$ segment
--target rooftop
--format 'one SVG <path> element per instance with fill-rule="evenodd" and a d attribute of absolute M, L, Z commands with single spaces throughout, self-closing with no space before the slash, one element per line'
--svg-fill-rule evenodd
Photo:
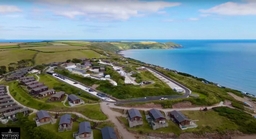
<path fill-rule="evenodd" d="M 79 130 L 78 134 L 89 133 L 92 131 L 91 128 L 90 122 L 83 122 L 79 124 Z"/>
<path fill-rule="evenodd" d="M 39 120 L 40 119 L 48 117 L 50 118 L 50 116 L 47 111 L 43 110 L 41 110 L 37 112 L 37 116 Z"/>
<path fill-rule="evenodd" d="M 138 117 L 142 117 L 140 111 L 136 109 L 132 109 L 128 110 L 129 117 L 131 118 Z"/>
<path fill-rule="evenodd" d="M 113 128 L 111 127 L 105 127 L 101 129 L 102 137 L 102 139 L 117 139 L 116 133 L 115 132 Z"/>
<path fill-rule="evenodd" d="M 76 101 L 74 100 L 81 99 L 76 96 L 77 95 L 72 94 L 67 97 L 72 101 Z"/>
<path fill-rule="evenodd" d="M 151 113 L 153 120 L 155 120 L 161 118 L 165 118 L 161 112 L 159 110 L 155 109 L 152 109 L 148 111 Z"/>
<path fill-rule="evenodd" d="M 61 125 L 62 124 L 67 124 L 71 123 L 71 119 L 72 121 L 71 116 L 70 114 L 66 114 L 62 116 L 61 116 L 59 124 Z"/>
<path fill-rule="evenodd" d="M 181 112 L 175 110 L 169 113 L 174 116 L 174 117 L 178 122 L 182 122 L 183 121 L 188 120 L 188 118 L 184 116 Z"/>
<path fill-rule="evenodd" d="M 55 97 L 59 98 L 64 94 L 66 93 L 64 92 L 60 91 L 62 92 L 57 92 L 57 93 L 51 96 L 51 97 Z"/>

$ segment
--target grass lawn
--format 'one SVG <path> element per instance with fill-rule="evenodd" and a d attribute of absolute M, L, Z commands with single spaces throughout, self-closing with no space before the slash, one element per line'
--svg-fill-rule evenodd
<path fill-rule="evenodd" d="M 160 128 L 156 130 L 153 130 L 150 126 L 146 120 L 145 114 L 141 112 L 143 119 L 143 125 L 135 127 L 130 128 L 129 125 L 128 120 L 124 117 L 118 117 L 118 120 L 126 126 L 128 130 L 133 131 L 134 131 L 141 134 L 154 133 L 173 133 L 177 135 L 178 135 L 182 132 L 180 128 L 172 122 L 170 121 L 168 121 L 168 125 L 170 126 L 164 128 Z"/>
<path fill-rule="evenodd" d="M 140 74 L 141 80 L 144 81 L 154 81 L 154 83 L 149 85 L 145 85 L 141 87 L 169 87 L 168 85 L 153 75 L 151 72 L 147 71 L 141 71 L 137 74 Z"/>
<path fill-rule="evenodd" d="M 65 107 L 64 109 L 62 108 L 56 108 L 52 109 L 54 112 L 54 110 L 59 111 L 69 111 L 78 112 L 91 119 L 100 120 L 106 120 L 107 118 L 107 116 L 101 111 L 100 104 L 94 104 L 90 105 L 80 105 L 73 107 L 68 107 L 70 108 Z"/>
<path fill-rule="evenodd" d="M 66 83 L 62 82 L 59 80 L 55 78 L 50 75 L 46 74 L 41 74 L 39 75 L 40 79 L 40 82 L 44 83 L 44 84 L 50 88 L 55 88 L 56 91 L 63 91 L 68 94 L 78 94 L 78 92 L 82 92 L 81 93 L 80 97 L 84 100 L 85 103 L 93 103 L 98 102 L 98 98 L 82 90 L 72 86 Z"/>
<path fill-rule="evenodd" d="M 230 130 L 234 130 L 238 129 L 238 126 L 227 118 L 219 115 L 218 113 L 212 110 L 208 110 L 210 111 L 182 111 L 182 113 L 188 117 L 190 119 L 195 120 L 199 120 L 194 122 L 199 126 L 197 128 L 185 130 L 187 132 L 211 132 L 218 131 L 220 132 Z"/>
<path fill-rule="evenodd" d="M 91 50 L 80 50 L 76 51 L 67 51 L 63 52 L 47 53 L 40 53 L 36 56 L 35 60 L 37 65 L 38 64 L 57 62 L 60 62 L 65 61 L 69 59 L 78 58 L 99 58 L 101 57 L 100 54 L 97 53 Z"/>
<path fill-rule="evenodd" d="M 54 46 L 41 47 L 37 47 L 31 48 L 35 50 L 46 51 L 46 52 L 49 51 L 57 51 L 55 52 L 59 51 L 74 50 L 82 49 L 86 49 L 86 47 L 72 46 L 58 46 L 52 45 Z M 28 49 L 27 47 L 26 49 Z"/>
<path fill-rule="evenodd" d="M 25 59 L 30 59 L 34 56 L 36 52 L 27 50 L 16 49 L 12 49 L 10 50 L 0 51 L 0 61 L 1 65 L 9 66 L 7 65 L 10 63 L 15 63 L 20 60 Z"/>

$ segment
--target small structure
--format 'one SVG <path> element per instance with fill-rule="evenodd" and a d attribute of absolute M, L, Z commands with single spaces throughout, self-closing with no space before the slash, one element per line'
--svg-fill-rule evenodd
<path fill-rule="evenodd" d="M 68 99 L 70 106 L 73 106 L 78 105 L 84 103 L 80 98 L 73 94 L 72 94 L 68 96 Z"/>
<path fill-rule="evenodd" d="M 51 123 L 51 117 L 48 113 L 48 112 L 44 110 L 39 110 L 41 111 L 38 111 L 36 115 L 37 117 L 36 118 L 36 122 L 37 126 L 41 126 L 42 125 Z"/>
<path fill-rule="evenodd" d="M 159 128 L 166 127 L 168 126 L 168 124 L 165 117 L 164 116 L 159 110 L 155 109 L 152 109 L 148 111 L 149 116 L 147 116 L 147 119 L 149 123 L 155 131 L 157 129 Z"/>
<path fill-rule="evenodd" d="M 6 102 L 8 103 L 4 103 L 0 104 L 0 108 L 2 109 L 13 106 L 18 105 L 14 102 Z"/>
<path fill-rule="evenodd" d="M 13 106 L 0 109 L 0 114 L 1 114 L 14 111 L 22 108 L 21 106 L 15 105 Z"/>
<path fill-rule="evenodd" d="M 101 129 L 102 137 L 102 139 L 117 139 L 117 136 L 113 128 L 111 127 L 105 127 Z"/>
<path fill-rule="evenodd" d="M 54 89 L 50 89 L 48 90 L 47 90 L 38 94 L 39 97 L 46 97 L 50 95 L 55 94 L 55 90 Z"/>
<path fill-rule="evenodd" d="M 29 92 L 32 94 L 36 95 L 49 89 L 48 88 L 47 86 L 42 86 L 40 87 L 34 88 Z"/>
<path fill-rule="evenodd" d="M 76 65 L 73 63 L 66 63 L 62 65 L 67 69 L 76 68 Z"/>
<path fill-rule="evenodd" d="M 179 127 L 183 130 L 190 128 L 194 128 L 198 126 L 196 124 L 190 120 L 180 112 L 175 110 L 171 112 L 170 111 L 169 117 L 170 115 L 171 120 L 177 124 L 178 124 Z"/>
<path fill-rule="evenodd" d="M 31 78 L 27 78 L 23 79 L 20 80 L 21 84 L 25 84 L 24 85 L 29 82 L 34 81 L 36 80 L 32 77 Z"/>
<path fill-rule="evenodd" d="M 28 89 L 32 89 L 44 86 L 44 84 L 39 82 L 32 84 L 27 86 Z"/>
<path fill-rule="evenodd" d="M 179 93 L 184 93 L 185 91 L 183 88 L 179 87 L 174 87 L 173 90 Z"/>
<path fill-rule="evenodd" d="M 36 74 L 40 74 L 41 73 L 40 70 L 34 69 L 32 70 L 28 73 Z"/>
<path fill-rule="evenodd" d="M 4 94 L 0 96 L 0 100 L 3 100 L 7 98 L 11 98 L 10 97 L 8 94 Z"/>
<path fill-rule="evenodd" d="M 3 117 L 7 119 L 14 119 L 15 118 L 17 113 L 23 113 L 24 115 L 29 113 L 29 109 L 27 108 L 20 108 L 22 109 L 17 109 L 13 111 L 8 112 L 3 114 Z"/>
<path fill-rule="evenodd" d="M 9 102 L 13 102 L 13 101 L 10 97 L 8 98 L 7 98 L 0 100 L 0 104 L 9 103 Z"/>
<path fill-rule="evenodd" d="M 127 117 L 129 124 L 129 126 L 132 127 L 140 125 L 144 124 L 143 123 L 142 117 L 140 111 L 136 109 L 131 109 L 127 111 L 127 113 L 128 119 Z"/>
<path fill-rule="evenodd" d="M 60 101 L 64 98 L 65 94 L 65 92 L 58 92 L 56 93 L 50 97 L 50 100 L 53 101 Z"/>
<path fill-rule="evenodd" d="M 81 122 L 79 125 L 79 130 L 78 132 L 74 134 L 75 139 L 93 139 L 93 135 L 91 127 L 90 122 Z"/>
<path fill-rule="evenodd" d="M 105 75 L 105 79 L 106 78 L 110 79 L 111 78 L 110 75 Z"/>
<path fill-rule="evenodd" d="M 61 116 L 59 124 L 59 128 L 58 131 L 60 132 L 64 132 L 62 131 L 69 130 L 67 131 L 72 130 L 72 127 L 73 121 L 70 114 L 66 114 L 62 116 Z"/>
<path fill-rule="evenodd" d="M 27 86 L 38 83 L 38 81 L 33 81 L 25 83 L 25 86 Z"/>

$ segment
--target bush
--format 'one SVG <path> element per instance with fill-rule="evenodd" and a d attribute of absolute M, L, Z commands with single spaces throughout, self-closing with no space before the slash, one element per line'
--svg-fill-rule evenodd
<path fill-rule="evenodd" d="M 212 109 L 220 114 L 219 115 L 226 117 L 239 126 L 238 130 L 246 134 L 255 134 L 256 132 L 256 120 L 253 116 L 242 111 L 241 110 L 233 109 L 226 107 L 217 107 Z"/>

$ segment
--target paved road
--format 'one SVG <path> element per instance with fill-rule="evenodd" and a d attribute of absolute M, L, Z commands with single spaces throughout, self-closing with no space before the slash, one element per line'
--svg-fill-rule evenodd
<path fill-rule="evenodd" d="M 132 133 L 128 132 L 126 128 L 124 128 L 122 124 L 118 121 L 116 117 L 123 116 L 119 113 L 111 110 L 109 106 L 108 106 L 106 102 L 102 102 L 100 105 L 101 107 L 101 111 L 102 109 L 103 113 L 107 115 L 110 121 L 111 121 L 115 124 L 115 128 L 116 127 L 123 138 L 124 139 L 135 139 L 134 135 Z"/>

